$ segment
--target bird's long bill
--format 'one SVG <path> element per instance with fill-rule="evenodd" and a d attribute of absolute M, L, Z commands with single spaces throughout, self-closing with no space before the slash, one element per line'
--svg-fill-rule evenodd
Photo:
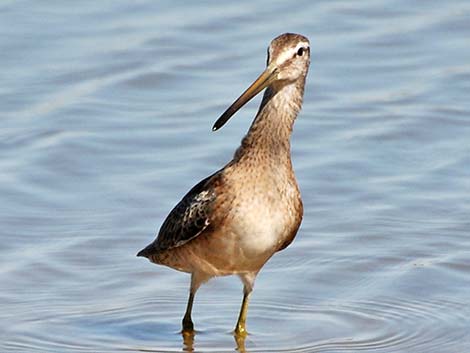
<path fill-rule="evenodd" d="M 259 93 L 273 82 L 276 76 L 277 71 L 275 67 L 268 66 L 266 69 L 251 85 L 225 112 L 220 116 L 213 126 L 212 130 L 215 131 L 222 127 L 235 113 L 249 101 Z"/>

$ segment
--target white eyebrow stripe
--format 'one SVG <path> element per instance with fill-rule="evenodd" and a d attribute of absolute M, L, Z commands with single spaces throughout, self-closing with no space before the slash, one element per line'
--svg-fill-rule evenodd
<path fill-rule="evenodd" d="M 307 48 L 309 47 L 309 43 L 305 42 L 299 42 L 295 49 L 296 52 L 298 52 L 296 51 L 302 47 L 307 47 Z"/>
<path fill-rule="evenodd" d="M 299 42 L 296 47 L 286 51 L 280 55 L 277 59 L 277 64 L 279 65 L 283 63 L 287 60 L 293 57 L 296 52 L 302 47 L 309 47 L 309 43 L 305 42 Z"/>

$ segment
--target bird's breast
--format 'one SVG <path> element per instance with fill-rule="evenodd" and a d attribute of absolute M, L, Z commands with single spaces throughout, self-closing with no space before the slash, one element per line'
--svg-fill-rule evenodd
<path fill-rule="evenodd" d="M 292 234 L 293 230 L 298 228 L 299 218 L 298 212 L 299 208 L 300 196 L 295 179 L 289 175 L 276 178 L 266 178 L 261 171 L 259 175 L 255 174 L 240 187 L 236 188 L 237 191 L 228 218 L 228 232 L 236 239 L 236 243 L 242 253 L 249 257 L 260 256 L 270 256 L 281 247 Z"/>

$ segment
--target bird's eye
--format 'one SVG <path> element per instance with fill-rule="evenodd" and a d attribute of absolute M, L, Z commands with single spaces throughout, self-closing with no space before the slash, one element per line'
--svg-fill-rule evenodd
<path fill-rule="evenodd" d="M 300 47 L 297 52 L 298 57 L 299 56 L 302 56 L 305 50 L 305 49 L 304 47 Z"/>

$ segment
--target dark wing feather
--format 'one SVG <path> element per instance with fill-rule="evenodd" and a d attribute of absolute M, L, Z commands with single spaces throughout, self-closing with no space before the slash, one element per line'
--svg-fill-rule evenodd
<path fill-rule="evenodd" d="M 202 233 L 211 223 L 211 215 L 216 195 L 215 185 L 219 183 L 221 178 L 220 174 L 216 173 L 203 180 L 193 187 L 173 209 L 167 217 L 161 227 L 156 240 L 141 252 L 143 256 L 147 256 L 152 253 L 177 247 L 182 245 L 193 239 Z"/>

